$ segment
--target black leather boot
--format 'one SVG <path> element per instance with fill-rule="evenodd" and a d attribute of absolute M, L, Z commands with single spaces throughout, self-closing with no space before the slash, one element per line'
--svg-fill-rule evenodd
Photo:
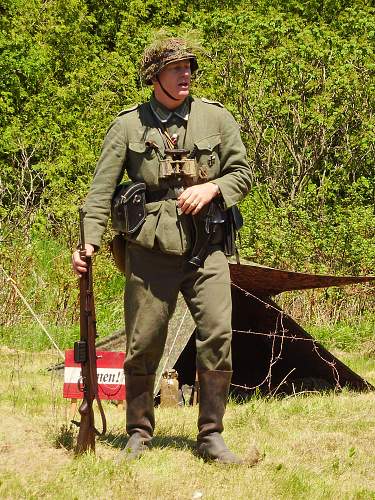
<path fill-rule="evenodd" d="M 139 458 L 145 451 L 149 449 L 155 425 L 154 410 L 154 399 L 153 395 L 155 375 L 137 376 L 125 374 L 126 400 L 126 430 L 130 437 L 121 455 L 121 459 L 130 460 Z"/>
<path fill-rule="evenodd" d="M 242 464 L 245 462 L 229 450 L 226 445 L 221 434 L 223 430 L 223 418 L 227 401 L 232 372 L 228 371 L 207 370 L 198 372 L 199 386 L 199 410 L 198 425 L 199 433 L 197 439 L 197 450 L 199 455 L 206 460 L 212 460 L 226 464 Z"/>

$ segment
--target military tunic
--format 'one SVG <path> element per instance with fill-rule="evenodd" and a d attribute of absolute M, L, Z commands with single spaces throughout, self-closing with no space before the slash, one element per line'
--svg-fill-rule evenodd
<path fill-rule="evenodd" d="M 197 366 L 202 369 L 231 370 L 231 300 L 229 271 L 226 259 L 220 247 L 213 247 L 202 268 L 196 269 L 188 264 L 186 257 L 191 249 L 191 216 L 181 213 L 174 198 L 146 203 L 146 219 L 140 230 L 128 241 L 126 253 L 126 275 L 125 313 L 127 344 L 127 354 L 125 369 L 131 375 L 145 375 L 155 373 L 163 351 L 167 333 L 168 321 L 175 309 L 178 292 L 181 291 L 197 325 Z M 114 190 L 126 172 L 130 180 L 145 182 L 150 192 L 171 187 L 171 180 L 159 180 L 159 158 L 164 155 L 165 145 L 158 125 L 164 119 L 169 132 L 178 134 L 178 146 L 194 152 L 203 180 L 213 182 L 218 185 L 225 207 L 229 208 L 242 199 L 248 191 L 251 183 L 251 174 L 237 123 L 229 112 L 218 103 L 190 97 L 178 109 L 171 112 L 165 108 L 152 97 L 151 101 L 124 111 L 113 121 L 106 135 L 91 187 L 85 203 L 85 225 L 86 241 L 98 248 L 110 214 L 110 205 Z M 158 148 L 150 148 L 149 144 L 156 144 Z"/>

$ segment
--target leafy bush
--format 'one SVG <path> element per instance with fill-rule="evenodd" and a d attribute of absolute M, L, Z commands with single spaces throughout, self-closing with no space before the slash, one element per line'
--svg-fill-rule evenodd
<path fill-rule="evenodd" d="M 227 2 L 201 0 L 170 2 L 163 0 L 96 1 L 92 0 L 43 1 L 5 0 L 0 8 L 0 128 L 0 218 L 2 229 L 0 254 L 4 266 L 49 323 L 65 324 L 76 321 L 76 289 L 69 268 L 69 255 L 77 240 L 77 207 L 84 199 L 107 126 L 116 113 L 128 105 L 147 99 L 151 90 L 142 86 L 138 72 L 138 61 L 145 45 L 152 40 L 158 30 L 195 37 L 203 46 L 199 54 L 200 68 L 194 83 L 194 93 L 222 101 L 235 115 L 241 126 L 254 176 L 253 190 L 242 204 L 246 224 L 243 233 L 242 254 L 260 263 L 298 270 L 356 274 L 374 272 L 374 207 L 375 179 L 373 173 L 374 143 L 374 57 L 375 11 L 370 1 L 267 0 Z M 117 323 L 118 303 L 122 282 L 104 256 L 97 256 L 99 292 L 106 304 L 102 313 L 110 325 Z M 1 294 L 15 306 L 5 310 L 3 324 L 13 324 L 23 320 L 20 306 L 4 280 Z"/>

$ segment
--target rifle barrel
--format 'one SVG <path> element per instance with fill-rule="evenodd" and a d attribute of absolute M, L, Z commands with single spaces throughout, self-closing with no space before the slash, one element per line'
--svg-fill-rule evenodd
<path fill-rule="evenodd" d="M 80 240 L 79 247 L 80 245 L 80 250 L 83 251 L 85 250 L 85 244 L 84 225 L 84 221 L 85 213 L 83 209 L 81 207 L 79 210 L 80 230 Z"/>

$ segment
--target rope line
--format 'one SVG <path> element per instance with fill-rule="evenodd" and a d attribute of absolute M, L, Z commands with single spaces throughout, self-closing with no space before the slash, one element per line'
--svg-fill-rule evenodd
<path fill-rule="evenodd" d="M 60 357 L 64 360 L 65 358 L 64 354 L 60 349 L 55 341 L 45 327 L 26 299 L 22 293 L 19 289 L 16 283 L 6 272 L 2 266 L 0 267 L 6 279 L 11 285 L 19 296 L 34 318 L 40 326 L 58 353 Z"/>

